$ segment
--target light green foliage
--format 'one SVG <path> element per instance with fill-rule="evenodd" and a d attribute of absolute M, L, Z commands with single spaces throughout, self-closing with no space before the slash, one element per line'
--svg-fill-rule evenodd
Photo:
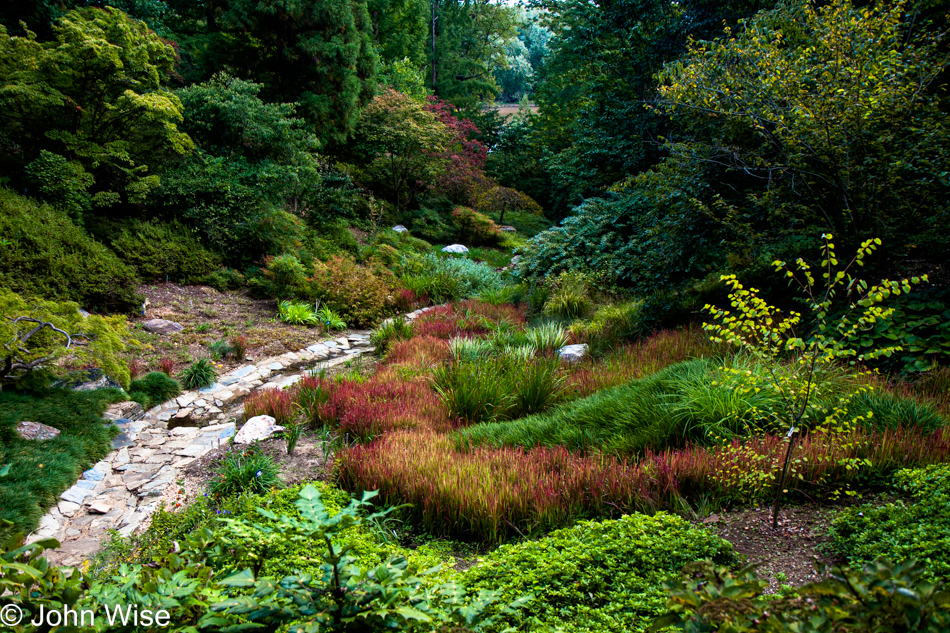
<path fill-rule="evenodd" d="M 116 257 L 110 250 L 93 240 L 65 215 L 44 204 L 17 195 L 5 188 L 0 188 L 0 235 L 5 242 L 0 259 L 0 285 L 24 296 L 38 296 L 47 299 L 77 301 L 88 309 L 128 310 L 141 305 L 142 297 L 135 292 L 138 281 L 134 270 Z"/>
<path fill-rule="evenodd" d="M 408 58 L 381 62 L 379 70 L 379 81 L 381 85 L 390 87 L 395 90 L 406 95 L 416 101 L 423 102 L 430 93 L 426 86 L 425 72 Z M 417 1 L 418 5 L 422 3 Z"/>
<path fill-rule="evenodd" d="M 932 581 L 950 582 L 950 536 L 947 531 L 950 520 L 950 465 L 940 464 L 917 469 L 902 470 L 895 474 L 894 481 L 897 489 L 913 498 L 880 505 L 867 504 L 843 510 L 833 521 L 831 532 L 833 548 L 854 566 L 864 565 L 881 558 L 903 561 L 915 558 L 923 568 L 923 577 Z"/>
<path fill-rule="evenodd" d="M 318 311 L 317 309 L 316 316 L 319 322 L 325 331 L 340 330 L 346 329 L 347 325 L 341 316 L 331 308 L 328 306 L 321 306 Z"/>
<path fill-rule="evenodd" d="M 623 302 L 599 306 L 590 319 L 573 323 L 570 327 L 571 334 L 590 344 L 593 349 L 600 350 L 618 345 L 644 334 L 642 318 L 643 302 L 638 300 L 632 300 Z"/>
<path fill-rule="evenodd" d="M 364 164 L 362 179 L 369 183 L 377 194 L 384 196 L 400 210 L 410 207 L 420 195 L 434 185 L 444 166 L 436 157 L 451 140 L 450 133 L 434 113 L 427 111 L 424 103 L 392 89 L 385 89 L 361 113 L 352 150 L 356 158 Z"/>
<path fill-rule="evenodd" d="M 530 591 L 537 596 L 519 616 L 508 621 L 518 631 L 550 631 L 562 626 L 565 631 L 588 631 L 595 633 L 614 631 L 646 631 L 653 617 L 663 612 L 666 598 L 662 583 L 675 577 L 684 564 L 707 557 L 725 565 L 733 560 L 732 546 L 706 530 L 693 527 L 681 518 L 661 512 L 653 516 L 636 514 L 609 521 L 584 521 L 573 527 L 556 531 L 539 540 L 501 546 L 464 574 L 465 581 L 472 589 L 491 588 L 501 591 L 501 600 L 509 600 Z"/>
<path fill-rule="evenodd" d="M 182 105 L 176 96 L 162 86 L 174 66 L 175 50 L 144 25 L 116 9 L 85 8 L 68 12 L 53 26 L 54 40 L 40 43 L 33 34 L 13 38 L 0 26 L 0 101 L 7 138 L 25 146 L 28 151 L 14 160 L 26 167 L 42 195 L 48 195 L 52 203 L 76 215 L 92 206 L 112 206 L 123 202 L 142 203 L 160 181 L 150 168 L 165 159 L 189 153 L 194 148 L 190 138 L 176 128 L 182 119 Z"/>
<path fill-rule="evenodd" d="M 296 505 L 300 517 L 280 516 L 264 508 L 257 511 L 270 522 L 252 523 L 236 519 L 226 519 L 232 537 L 228 543 L 238 546 L 237 562 L 250 567 L 222 579 L 221 584 L 234 590 L 256 589 L 255 594 L 231 598 L 212 605 L 212 612 L 240 615 L 253 622 L 271 626 L 290 624 L 290 631 L 335 630 L 357 620 L 368 630 L 389 629 L 431 631 L 450 625 L 485 626 L 512 613 L 524 600 L 500 607 L 498 616 L 486 617 L 485 610 L 498 599 L 498 592 L 484 589 L 475 596 L 468 596 L 464 588 L 452 582 L 430 587 L 423 585 L 423 577 L 439 570 L 433 569 L 410 576 L 408 560 L 403 557 L 393 557 L 371 568 L 357 565 L 359 559 L 351 553 L 352 547 L 339 541 L 346 531 L 384 519 L 391 509 L 363 516 L 361 511 L 376 494 L 366 493 L 332 514 L 324 503 L 317 488 L 308 485 L 300 491 Z M 302 550 L 312 550 L 315 544 L 322 564 L 318 572 L 289 576 L 280 580 L 256 576 L 252 569 L 259 569 L 262 563 L 240 543 L 284 542 Z"/>
<path fill-rule="evenodd" d="M 560 325 L 556 323 L 545 323 L 536 327 L 526 330 L 525 334 L 530 345 L 540 354 L 553 354 L 568 343 L 568 332 Z"/>
<path fill-rule="evenodd" d="M 805 584 L 787 595 L 764 594 L 768 582 L 758 579 L 751 566 L 734 571 L 706 562 L 689 565 L 686 569 L 693 577 L 668 583 L 670 612 L 654 621 L 650 631 L 676 630 L 691 633 L 726 631 L 737 633 L 852 633 L 895 631 L 916 631 L 922 633 L 937 633 L 950 627 L 950 592 L 923 579 L 924 568 L 919 564 L 876 562 L 859 569 L 831 568 L 819 563 L 818 572 L 825 580 Z"/>
<path fill-rule="evenodd" d="M 311 305 L 307 303 L 303 302 L 284 300 L 279 303 L 278 312 L 280 319 L 285 322 L 295 325 L 303 325 L 312 326 L 316 325 L 320 322 Z"/>
<path fill-rule="evenodd" d="M 217 373 L 212 364 L 208 359 L 203 359 L 195 360 L 182 371 L 180 378 L 182 386 L 186 389 L 198 389 L 211 386 L 217 377 Z"/>
<path fill-rule="evenodd" d="M 407 256 L 402 259 L 400 281 L 406 287 L 414 291 L 418 295 L 427 294 L 435 302 L 473 297 L 483 292 L 500 289 L 504 285 L 501 274 L 486 264 L 472 261 L 463 257 L 445 257 L 432 253 L 421 256 Z"/>
<path fill-rule="evenodd" d="M 457 228 L 460 239 L 467 244 L 497 246 L 503 241 L 504 235 L 491 218 L 470 208 L 458 206 L 452 210 L 453 221 Z"/>
<path fill-rule="evenodd" d="M 820 267 L 821 281 L 816 280 L 812 267 L 800 257 L 796 262 L 794 272 L 782 261 L 773 262 L 776 271 L 782 271 L 803 293 L 810 318 L 804 322 L 801 313 L 789 310 L 787 314 L 763 300 L 755 289 L 746 290 L 733 274 L 722 277 L 731 291 L 729 297 L 734 312 L 706 305 L 713 321 L 703 324 L 712 341 L 735 346 L 761 363 L 769 371 L 766 380 L 753 374 L 745 388 L 756 393 L 764 390 L 771 391 L 783 404 L 779 417 L 787 425 L 787 449 L 781 474 L 776 480 L 776 498 L 773 507 L 773 523 L 777 522 L 779 506 L 790 467 L 797 433 L 804 427 L 813 429 L 821 427 L 832 437 L 846 443 L 848 433 L 856 424 L 864 420 L 864 415 L 849 415 L 850 400 L 860 389 L 843 393 L 831 410 L 815 396 L 822 376 L 832 371 L 842 362 L 859 361 L 893 353 L 897 346 L 859 354 L 852 347 L 854 339 L 878 322 L 889 318 L 892 311 L 879 305 L 890 297 L 910 292 L 911 285 L 927 280 L 926 276 L 898 282 L 885 280 L 873 286 L 850 275 L 852 267 L 860 267 L 881 242 L 877 239 L 864 241 L 851 261 L 842 268 L 837 259 L 831 234 L 825 234 Z M 828 315 L 837 302 L 847 304 L 847 310 L 832 318 Z"/>
<path fill-rule="evenodd" d="M 910 2 L 880 3 L 867 6 L 841 0 L 822 5 L 804 1 L 780 3 L 775 11 L 762 13 L 715 41 L 691 41 L 686 61 L 669 63 L 661 75 L 660 98 L 667 111 L 691 127 L 687 140 L 671 142 L 670 152 L 686 164 L 726 153 L 725 166 L 762 179 L 763 184 L 753 199 L 776 226 L 795 221 L 805 228 L 817 225 L 854 244 L 876 233 L 886 234 L 898 244 L 922 244 L 938 238 L 935 232 L 947 220 L 947 182 L 933 176 L 946 167 L 945 145 L 950 132 L 935 89 L 950 61 L 936 32 L 922 27 Z M 740 206 L 725 216 L 749 235 L 762 226 Z"/>
<path fill-rule="evenodd" d="M 59 501 L 59 495 L 76 482 L 81 473 L 109 454 L 116 427 L 102 423 L 101 416 L 109 404 L 125 399 L 121 391 L 116 389 L 81 391 L 58 389 L 31 392 L 5 388 L 0 395 L 0 465 L 10 465 L 8 475 L 0 480 L 0 519 L 13 522 L 15 531 L 33 532 L 45 512 Z M 17 425 L 24 420 L 35 421 L 61 430 L 57 437 L 45 441 L 23 440 L 16 432 Z M 0 527 L 0 541 L 4 530 Z"/>
<path fill-rule="evenodd" d="M 121 316 L 106 317 L 95 315 L 83 316 L 77 304 L 70 302 L 60 303 L 42 300 L 27 300 L 8 290 L 0 289 L 0 382 L 16 381 L 35 371 L 53 372 L 58 361 L 65 361 L 77 365 L 93 363 L 124 387 L 128 386 L 130 377 L 128 367 L 117 355 L 126 349 L 128 338 L 126 319 Z"/>

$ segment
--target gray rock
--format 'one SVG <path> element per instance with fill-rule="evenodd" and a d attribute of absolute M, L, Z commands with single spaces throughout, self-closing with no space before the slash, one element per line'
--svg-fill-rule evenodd
<path fill-rule="evenodd" d="M 113 439 L 111 445 L 113 449 L 119 449 L 127 447 L 134 446 L 135 442 L 129 437 L 129 435 L 123 432 Z"/>
<path fill-rule="evenodd" d="M 52 387 L 67 388 L 79 391 L 86 391 L 109 387 L 116 388 L 121 388 L 120 384 L 112 379 L 100 368 L 89 368 L 71 372 L 64 378 L 54 383 Z"/>
<path fill-rule="evenodd" d="M 106 514 L 110 512 L 112 508 L 109 504 L 100 501 L 96 501 L 91 504 L 89 508 L 89 511 L 96 514 Z"/>
<path fill-rule="evenodd" d="M 106 473 L 100 470 L 94 468 L 83 472 L 83 478 L 90 481 L 97 482 L 101 481 L 106 477 Z"/>
<path fill-rule="evenodd" d="M 143 327 L 146 331 L 163 335 L 181 332 L 184 328 L 181 324 L 171 321 L 163 319 L 151 319 L 144 322 Z"/>
<path fill-rule="evenodd" d="M 396 225 L 391 229 L 394 231 L 398 233 L 403 233 L 408 232 L 408 230 L 405 226 L 401 225 Z"/>
<path fill-rule="evenodd" d="M 251 417 L 238 432 L 233 439 L 236 444 L 251 444 L 258 441 L 270 438 L 276 433 L 284 431 L 284 428 L 276 424 L 275 418 L 265 415 Z"/>
<path fill-rule="evenodd" d="M 581 361 L 587 356 L 589 348 L 587 344 L 574 344 L 565 346 L 558 350 L 558 355 L 562 362 L 571 365 Z"/>
<path fill-rule="evenodd" d="M 61 494 L 60 498 L 64 501 L 70 502 L 76 504 L 81 505 L 86 497 L 94 494 L 92 490 L 77 486 L 74 486 L 68 489 Z"/>
<path fill-rule="evenodd" d="M 138 402 L 130 401 L 122 401 L 109 406 L 102 417 L 107 420 L 115 420 L 122 419 L 135 420 L 143 417 L 143 411 L 142 407 Z"/>
<path fill-rule="evenodd" d="M 22 439 L 31 440 L 43 441 L 55 438 L 60 434 L 59 430 L 53 427 L 40 423 L 29 421 L 21 421 L 17 426 L 17 433 Z"/>
<path fill-rule="evenodd" d="M 65 517 L 71 517 L 80 510 L 81 506 L 79 503 L 63 500 L 58 503 L 57 507 L 60 513 Z"/>
<path fill-rule="evenodd" d="M 442 252 L 456 254 L 466 254 L 470 251 L 464 245 L 458 244 L 453 244 L 441 248 Z"/>

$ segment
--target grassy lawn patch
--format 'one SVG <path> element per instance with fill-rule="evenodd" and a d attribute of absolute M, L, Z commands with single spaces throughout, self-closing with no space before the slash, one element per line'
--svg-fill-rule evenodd
<path fill-rule="evenodd" d="M 101 416 L 108 404 L 124 399 L 121 392 L 114 389 L 79 391 L 52 389 L 42 393 L 7 391 L 0 393 L 0 465 L 11 464 L 9 476 L 0 481 L 0 519 L 12 521 L 17 531 L 32 532 L 45 511 L 57 502 L 59 495 L 76 481 L 81 472 L 108 454 L 115 427 L 101 423 Z M 15 431 L 20 421 L 33 421 L 60 429 L 59 437 L 46 441 L 22 440 Z"/>

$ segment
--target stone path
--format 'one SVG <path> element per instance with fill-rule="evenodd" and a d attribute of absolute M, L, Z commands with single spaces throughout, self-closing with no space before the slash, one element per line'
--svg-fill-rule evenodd
<path fill-rule="evenodd" d="M 46 552 L 50 563 L 58 565 L 77 565 L 96 552 L 111 529 L 127 536 L 138 530 L 159 507 L 159 501 L 168 488 L 181 479 L 181 469 L 230 439 L 243 415 L 243 400 L 253 391 L 263 389 L 282 389 L 300 381 L 310 370 L 337 365 L 373 349 L 370 345 L 369 332 L 356 332 L 340 338 L 323 340 L 304 349 L 243 366 L 222 377 L 208 388 L 187 392 L 146 412 L 135 402 L 118 403 L 109 408 L 103 418 L 121 428 L 121 432 L 113 441 L 113 453 L 84 473 L 79 481 L 63 493 L 57 506 L 50 509 L 28 541 L 53 537 L 61 543 L 61 549 Z M 418 312 L 407 316 L 414 319 Z"/>

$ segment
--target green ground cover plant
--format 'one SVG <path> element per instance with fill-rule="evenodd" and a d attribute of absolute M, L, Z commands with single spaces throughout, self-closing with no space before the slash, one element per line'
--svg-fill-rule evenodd
<path fill-rule="evenodd" d="M 899 561 L 916 560 L 921 565 L 923 578 L 944 583 L 950 582 L 950 536 L 946 527 L 950 524 L 950 464 L 939 464 L 916 469 L 907 469 L 896 472 L 893 481 L 895 491 L 907 498 L 883 504 L 864 504 L 843 510 L 833 521 L 831 531 L 833 549 L 854 567 L 861 567 L 881 558 Z"/>
<path fill-rule="evenodd" d="M 233 451 L 226 456 L 217 467 L 214 475 L 208 485 L 208 493 L 217 498 L 235 496 L 243 493 L 262 494 L 276 487 L 281 487 L 280 470 L 276 463 L 256 446 L 253 446 Z"/>
<path fill-rule="evenodd" d="M 217 373 L 212 363 L 207 359 L 204 358 L 195 360 L 182 371 L 180 377 L 182 386 L 186 389 L 198 389 L 211 386 L 217 377 Z"/>
<path fill-rule="evenodd" d="M 694 527 L 681 518 L 661 512 L 653 516 L 635 514 L 604 521 L 583 521 L 572 527 L 556 531 L 537 540 L 502 546 L 489 554 L 463 576 L 471 588 L 491 588 L 501 590 L 502 601 L 531 591 L 538 597 L 505 623 L 516 631 L 546 631 L 559 629 L 597 633 L 620 630 L 646 632 L 654 618 L 665 611 L 666 595 L 663 584 L 676 578 L 683 566 L 695 560 L 710 559 L 723 566 L 736 560 L 732 546 L 704 529 Z"/>
<path fill-rule="evenodd" d="M 131 381 L 128 391 L 130 399 L 140 403 L 146 409 L 153 407 L 179 395 L 182 389 L 179 382 L 162 372 L 150 372 L 142 378 Z"/>
<path fill-rule="evenodd" d="M 116 427 L 103 423 L 101 416 L 108 405 L 124 399 L 124 394 L 118 389 L 103 389 L 91 391 L 78 391 L 55 389 L 34 392 L 6 389 L 0 393 L 0 465 L 10 464 L 9 474 L 0 481 L 0 519 L 12 522 L 15 530 L 28 532 L 35 529 L 43 513 L 58 501 L 59 495 L 76 481 L 82 472 L 107 455 L 111 449 L 111 440 L 117 432 Z M 53 439 L 42 441 L 21 439 L 16 432 L 17 425 L 24 420 L 41 423 L 59 429 L 61 433 Z"/>

